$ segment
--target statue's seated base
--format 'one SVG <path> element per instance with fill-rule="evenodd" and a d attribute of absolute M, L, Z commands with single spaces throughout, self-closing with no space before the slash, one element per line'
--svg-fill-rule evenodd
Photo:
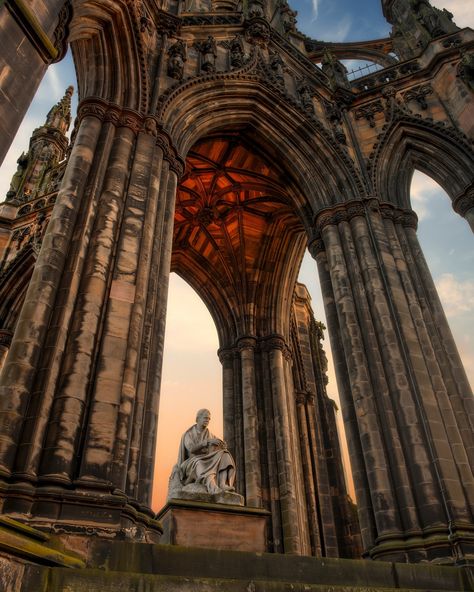
<path fill-rule="evenodd" d="M 227 550 L 258 552 L 267 552 L 267 523 L 270 514 L 266 510 L 227 503 L 211 503 L 204 501 L 196 501 L 195 496 L 192 500 L 178 499 L 170 499 L 157 516 L 164 529 L 159 544 L 166 544 Z M 231 495 L 227 491 L 225 495 Z"/>
<path fill-rule="evenodd" d="M 204 484 L 199 483 L 191 483 L 184 486 L 180 484 L 178 486 L 170 487 L 168 493 L 168 500 L 175 499 L 189 500 L 214 504 L 226 504 L 242 506 L 244 505 L 244 497 L 232 490 L 219 490 L 219 492 L 213 494 L 209 494 Z"/>

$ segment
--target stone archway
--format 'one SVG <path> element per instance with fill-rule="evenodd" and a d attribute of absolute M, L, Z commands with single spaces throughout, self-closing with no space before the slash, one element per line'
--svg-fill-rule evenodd
<path fill-rule="evenodd" d="M 268 256 L 275 248 L 277 271 L 257 301 L 243 301 L 225 309 L 223 292 L 202 289 L 221 321 L 224 370 L 242 377 L 242 425 L 255 432 L 254 398 L 258 364 L 274 405 L 267 415 L 275 424 L 276 465 L 282 474 L 281 525 L 284 552 L 306 553 L 308 546 L 296 498 L 302 488 L 295 467 L 291 430 L 292 414 L 288 409 L 287 301 L 294 270 L 305 237 L 317 262 L 334 346 L 355 475 L 366 555 L 387 560 L 461 562 L 473 552 L 473 484 L 468 461 L 472 450 L 472 402 L 447 331 L 434 331 L 439 319 L 436 296 L 416 240 L 416 218 L 404 202 L 386 192 L 381 161 L 370 162 L 377 144 L 401 103 L 418 102 L 445 121 L 454 118 L 435 93 L 426 93 L 417 82 L 442 77 L 454 89 L 460 44 L 470 45 L 470 34 L 449 26 L 442 44 L 424 34 L 428 50 L 419 64 L 411 59 L 352 87 L 334 60 L 327 74 L 315 68 L 282 20 L 270 25 L 260 5 L 222 18 L 217 41 L 214 17 L 168 13 L 147 2 L 141 15 L 135 1 L 77 2 L 71 32 L 78 72 L 81 101 L 74 144 L 48 228 L 28 288 L 2 378 L 0 460 L 5 512 L 32 516 L 32 524 L 69 530 L 76 528 L 77 508 L 89 518 L 78 528 L 109 536 L 154 537 L 159 529 L 149 509 L 169 270 L 171 266 L 176 193 L 186 160 L 200 141 L 223 129 L 251 129 L 275 165 L 284 162 L 289 181 L 285 197 L 275 190 L 272 175 L 267 183 L 265 208 L 249 193 L 239 206 L 272 229 L 272 217 L 292 205 L 286 222 L 299 220 L 291 243 L 282 231 L 262 253 Z M 250 438 L 245 485 L 248 502 L 258 503 L 258 472 L 253 471 L 261 452 Z M 269 307 L 270 315 L 261 328 L 247 308 L 251 303 Z M 203 280 L 202 262 L 194 253 L 187 262 L 198 284 Z M 195 214 L 202 224 L 217 214 L 203 206 Z M 230 369 L 228 347 L 238 363 Z M 465 101 L 466 83 L 456 94 Z M 399 170 L 407 163 L 401 158 L 393 166 Z M 458 127 L 467 127 L 460 112 Z"/>

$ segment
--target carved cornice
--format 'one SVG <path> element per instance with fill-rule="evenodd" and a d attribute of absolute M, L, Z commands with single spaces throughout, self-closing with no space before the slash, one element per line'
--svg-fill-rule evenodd
<path fill-rule="evenodd" d="M 474 208 L 474 187 L 470 185 L 463 193 L 459 195 L 454 199 L 452 204 L 454 211 L 463 217 L 465 217 L 468 211 Z"/>

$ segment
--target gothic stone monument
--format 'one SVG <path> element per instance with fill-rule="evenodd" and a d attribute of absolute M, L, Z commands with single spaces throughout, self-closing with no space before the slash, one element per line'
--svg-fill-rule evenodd
<path fill-rule="evenodd" d="M 442 590 L 468 589 L 474 551 L 473 396 L 417 238 L 417 219 L 408 199 L 413 170 L 425 171 L 447 191 L 455 211 L 474 228 L 473 73 L 474 31 L 456 27 L 449 12 L 433 8 L 427 0 L 382 0 L 383 13 L 393 26 L 390 38 L 356 43 L 327 43 L 305 37 L 297 30 L 294 11 L 282 0 L 163 0 L 35 0 L 29 3 L 8 0 L 0 7 L 1 70 L 0 147 L 3 156 L 48 65 L 62 56 L 68 43 L 74 53 L 80 102 L 70 147 L 65 139 L 70 90 L 33 135 L 27 155 L 22 154 L 0 217 L 2 369 L 0 399 L 1 578 L 7 590 L 69 589 L 110 590 L 126 579 L 130 591 L 171 578 L 209 579 L 217 589 L 257 589 L 254 581 L 274 580 L 272 590 L 285 584 Z M 150 506 L 169 270 L 177 271 L 204 299 L 217 325 L 223 374 L 224 437 L 239 469 L 235 486 L 248 508 L 268 512 L 268 556 L 246 556 L 244 573 L 235 554 L 219 551 L 219 561 L 208 561 L 207 551 L 155 544 L 163 531 Z M 317 262 L 335 361 L 357 497 L 363 557 L 372 561 L 348 562 L 357 539 L 343 528 L 351 523 L 350 505 L 336 503 L 344 497 L 331 407 L 326 395 L 318 326 L 305 311 L 303 288 L 295 286 L 299 263 L 307 246 Z M 368 58 L 382 67 L 376 72 L 349 82 L 342 59 Z"/>

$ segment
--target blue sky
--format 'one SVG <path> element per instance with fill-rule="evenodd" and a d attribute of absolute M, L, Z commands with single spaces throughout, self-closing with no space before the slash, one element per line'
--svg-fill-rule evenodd
<path fill-rule="evenodd" d="M 214 415 L 211 427 L 218 435 L 222 432 L 221 374 L 216 352 L 218 346 L 217 335 L 208 311 L 193 291 L 178 277 L 171 278 L 160 414 L 155 507 L 161 506 L 168 477 L 176 456 L 180 434 L 193 423 L 196 408 L 209 407 Z M 417 172 L 412 185 L 412 203 L 420 218 L 419 237 L 436 283 L 451 326 L 472 383 L 474 379 L 474 255 L 472 234 L 465 222 L 453 212 L 448 198 L 432 180 Z M 315 39 L 331 41 L 362 40 L 383 37 L 389 34 L 389 27 L 383 17 L 380 0 L 297 0 L 289 3 L 298 11 L 298 26 L 301 31 Z M 11 177 L 16 169 L 16 160 L 22 151 L 28 149 L 28 141 L 33 129 L 42 123 L 50 107 L 61 98 L 67 85 L 76 85 L 72 60 L 69 54 L 65 60 L 49 69 L 0 171 L 0 198 L 6 194 Z M 307 284 L 313 299 L 313 308 L 318 319 L 325 321 L 315 263 L 306 255 L 301 269 L 300 280 Z M 458 25 L 474 27 L 474 3 L 469 0 L 435 0 L 433 4 L 450 9 Z M 337 400 L 337 392 L 332 365 L 330 365 L 329 393 Z M 325 342 L 331 364 L 329 341 Z M 180 411 L 179 418 L 175 412 L 179 405 Z"/>

